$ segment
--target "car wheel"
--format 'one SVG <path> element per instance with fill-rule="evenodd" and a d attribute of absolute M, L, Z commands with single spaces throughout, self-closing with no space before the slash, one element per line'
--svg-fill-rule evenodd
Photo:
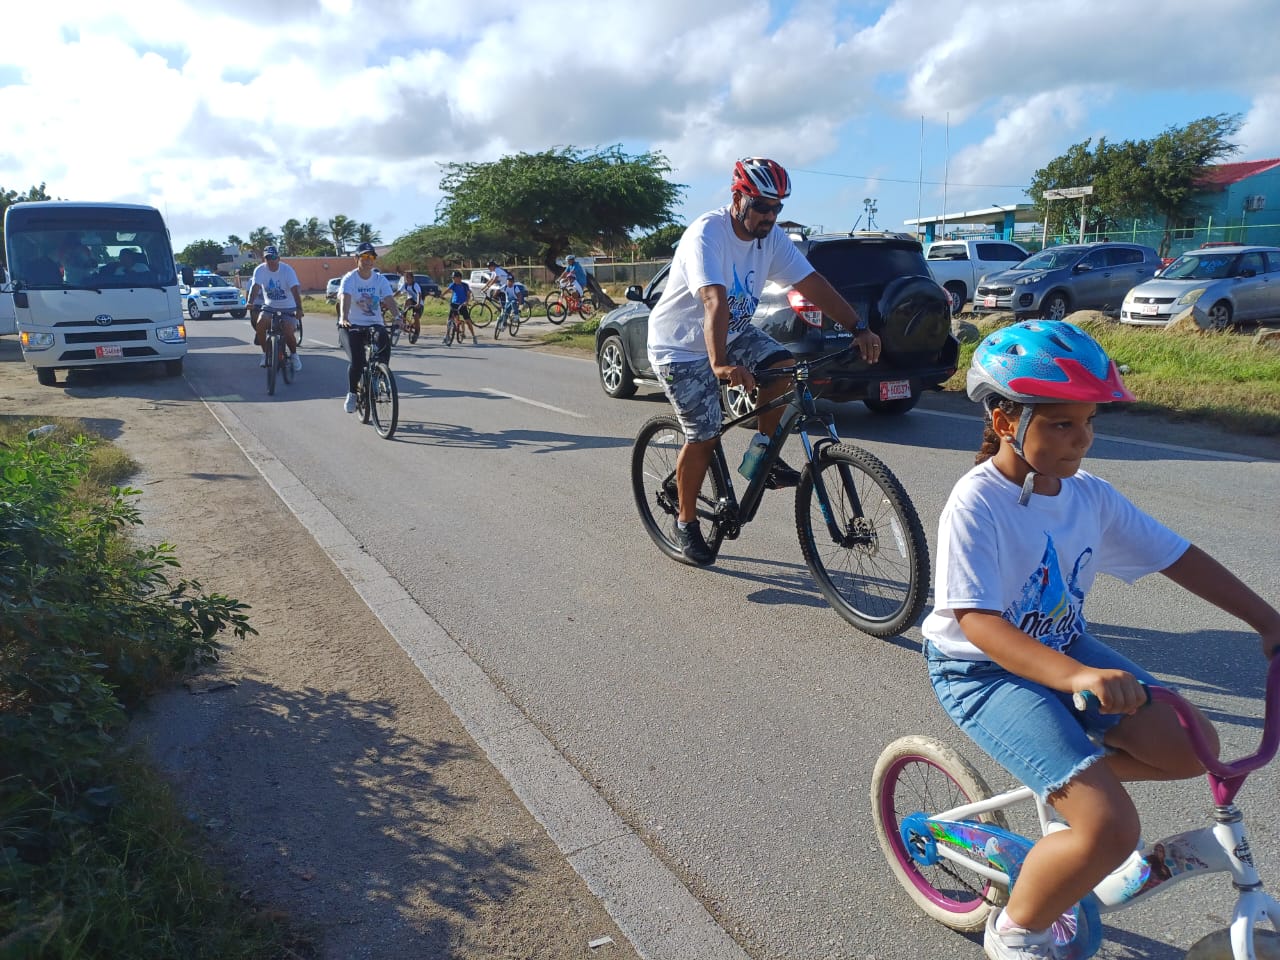
<path fill-rule="evenodd" d="M 738 387 L 724 386 L 722 390 L 722 404 L 730 419 L 736 419 L 752 412 L 756 407 L 758 399 L 758 392 L 754 390 L 747 392 Z M 743 422 L 741 426 L 755 429 L 756 423 L 755 417 Z"/>
<path fill-rule="evenodd" d="M 235 319 L 242 319 L 246 316 L 247 312 L 246 310 L 234 310 L 230 311 L 230 315 Z"/>
<path fill-rule="evenodd" d="M 193 300 L 189 300 L 187 303 L 187 315 L 192 321 L 200 319 L 201 315 L 197 303 Z"/>
<path fill-rule="evenodd" d="M 50 367 L 36 368 L 36 372 L 38 383 L 43 386 L 56 386 L 56 372 L 54 368 Z"/>
<path fill-rule="evenodd" d="M 1059 321 L 1064 319 L 1070 311 L 1070 305 L 1066 295 L 1061 292 L 1055 291 L 1045 298 L 1041 305 L 1041 315 L 1044 320 Z"/>
<path fill-rule="evenodd" d="M 178 358 L 164 361 L 164 371 L 166 376 L 171 377 L 176 377 L 182 375 L 184 363 L 183 358 Z"/>
<path fill-rule="evenodd" d="M 944 288 L 948 296 L 952 315 L 955 316 L 960 314 L 966 300 L 966 292 L 963 284 L 955 281 L 946 284 Z"/>
<path fill-rule="evenodd" d="M 1212 329 L 1221 331 L 1231 327 L 1233 314 L 1231 304 L 1225 299 L 1214 304 L 1209 310 L 1207 315 Z"/>
<path fill-rule="evenodd" d="M 884 416 L 899 416 L 908 412 L 916 406 L 920 398 L 920 394 L 914 394 L 909 397 L 886 400 L 867 398 L 862 401 L 873 414 Z"/>
<path fill-rule="evenodd" d="M 603 390 L 609 396 L 616 399 L 627 399 L 635 394 L 634 372 L 626 356 L 624 347 L 620 337 L 611 334 L 602 342 L 598 355 L 598 369 Z"/>

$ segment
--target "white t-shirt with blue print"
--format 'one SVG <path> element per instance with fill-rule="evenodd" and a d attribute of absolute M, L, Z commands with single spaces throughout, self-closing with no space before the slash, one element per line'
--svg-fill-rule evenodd
<path fill-rule="evenodd" d="M 392 298 L 393 290 L 387 278 L 376 270 L 372 271 L 368 279 L 362 278 L 357 268 L 343 276 L 340 286 L 340 295 L 350 295 L 352 299 L 348 319 L 353 326 L 369 326 L 382 324 L 381 304 L 382 298 Z"/>
<path fill-rule="evenodd" d="M 1063 481 L 1058 496 L 1032 494 L 1026 506 L 1019 506 L 1020 485 L 1007 480 L 989 459 L 971 469 L 955 486 L 941 514 L 934 582 L 935 607 L 922 624 L 923 634 L 946 658 L 983 661 L 990 658 L 965 638 L 953 611 L 971 609 L 1000 611 L 1004 619 L 1050 648 L 1061 650 L 1088 628 L 1083 613 L 1084 601 L 1098 573 L 1107 573 L 1128 583 L 1172 565 L 1186 550 L 1190 542 L 1140 510 L 1105 481 L 1082 470 Z"/>
<path fill-rule="evenodd" d="M 732 230 L 731 207 L 727 206 L 700 216 L 687 228 L 677 246 L 662 297 L 650 315 L 648 329 L 648 353 L 652 365 L 705 358 L 709 355 L 704 334 L 704 307 L 698 291 L 711 284 L 726 287 L 730 310 L 729 343 L 749 326 L 764 285 L 770 280 L 788 288 L 814 271 L 792 240 L 777 226 L 763 240 L 740 240 Z"/>

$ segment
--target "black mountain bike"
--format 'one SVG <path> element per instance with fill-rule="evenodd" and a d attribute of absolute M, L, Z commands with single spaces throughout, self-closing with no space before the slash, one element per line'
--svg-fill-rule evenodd
<path fill-rule="evenodd" d="M 268 394 L 274 395 L 278 372 L 282 374 L 286 384 L 292 383 L 294 375 L 292 360 L 287 348 L 281 321 L 282 316 L 293 316 L 292 311 L 282 311 L 273 307 L 264 307 L 263 311 L 270 315 L 270 323 L 267 333 L 266 367 Z"/>
<path fill-rule="evenodd" d="M 806 464 L 795 494 L 795 524 L 804 558 L 823 595 L 842 618 L 870 636 L 887 637 L 899 634 L 917 619 L 925 603 L 929 572 L 928 546 L 920 520 L 902 485 L 879 459 L 863 448 L 840 440 L 831 414 L 818 412 L 810 387 L 811 371 L 842 355 L 838 352 L 783 368 L 761 371 L 756 381 L 790 377 L 794 389 L 762 408 L 788 407 L 759 466 L 739 502 L 734 491 L 730 469 L 719 439 L 698 499 L 697 514 L 712 552 L 718 552 L 724 540 L 734 540 L 756 515 L 772 468 L 790 434 L 799 433 L 806 453 Z M 675 560 L 683 557 L 674 537 L 679 504 L 675 478 L 676 459 L 685 443 L 685 433 L 674 415 L 653 417 L 641 427 L 633 447 L 631 475 L 634 496 L 644 527 L 661 551 Z M 758 415 L 753 410 L 722 425 L 720 435 Z"/>
<path fill-rule="evenodd" d="M 392 437 L 398 425 L 398 391 L 395 379 L 388 364 L 390 353 L 390 334 L 384 325 L 374 325 L 369 328 L 370 334 L 365 340 L 366 362 L 356 390 L 357 404 L 356 409 L 362 423 L 372 422 L 379 435 L 386 440 Z"/>

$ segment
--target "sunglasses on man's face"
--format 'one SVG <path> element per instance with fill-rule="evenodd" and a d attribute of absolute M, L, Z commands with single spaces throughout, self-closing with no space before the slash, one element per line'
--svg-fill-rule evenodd
<path fill-rule="evenodd" d="M 362 253 L 358 255 L 358 259 L 363 260 L 376 260 L 376 255 L 369 253 Z"/>
<path fill-rule="evenodd" d="M 749 203 L 749 208 L 758 214 L 765 215 L 771 214 L 776 216 L 783 208 L 783 202 L 771 202 L 761 198 L 753 198 Z"/>

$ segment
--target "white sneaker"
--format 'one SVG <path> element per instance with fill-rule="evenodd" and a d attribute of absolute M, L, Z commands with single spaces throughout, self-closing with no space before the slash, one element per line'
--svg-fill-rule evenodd
<path fill-rule="evenodd" d="M 302 364 L 298 354 L 294 353 L 291 358 L 293 371 L 298 373 L 302 368 Z"/>
<path fill-rule="evenodd" d="M 347 393 L 344 405 L 344 411 L 349 414 L 355 412 L 357 408 L 357 398 L 355 393 Z"/>
<path fill-rule="evenodd" d="M 265 354 L 260 357 L 259 368 L 265 368 L 267 364 L 267 359 Z"/>
<path fill-rule="evenodd" d="M 988 918 L 984 938 L 984 951 L 989 960 L 1053 960 L 1057 957 L 1052 931 L 1033 932 L 1018 928 L 1002 933 L 997 930 L 998 919 L 1003 913 L 1003 909 L 996 909 L 991 912 Z"/>

